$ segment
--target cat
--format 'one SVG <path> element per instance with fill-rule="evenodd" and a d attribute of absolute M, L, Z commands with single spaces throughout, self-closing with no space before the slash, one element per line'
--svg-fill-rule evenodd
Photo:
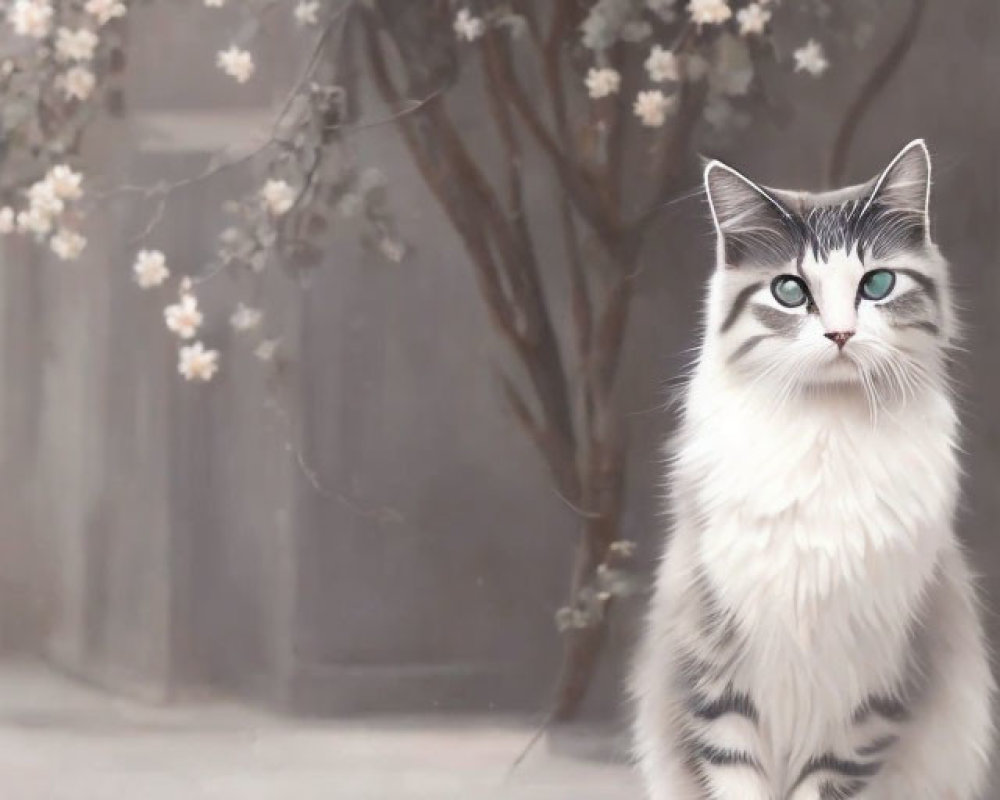
<path fill-rule="evenodd" d="M 925 143 L 919 139 L 906 146 L 880 175 L 865 184 L 822 194 L 767 189 L 716 160 L 704 169 L 705 187 L 716 231 L 717 266 L 710 280 L 700 355 L 687 388 L 679 430 L 668 460 L 672 529 L 658 573 L 648 622 L 633 674 L 635 752 L 651 800 L 972 800 L 984 792 L 992 738 L 991 699 L 994 690 L 972 576 L 952 527 L 959 491 L 958 427 L 946 365 L 958 334 L 945 261 L 930 236 L 931 163 Z"/>

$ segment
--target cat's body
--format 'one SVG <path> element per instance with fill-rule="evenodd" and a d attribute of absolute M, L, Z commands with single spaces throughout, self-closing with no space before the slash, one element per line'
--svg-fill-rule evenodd
<path fill-rule="evenodd" d="M 651 800 L 972 800 L 983 792 L 991 734 L 990 701 L 993 686 L 969 572 L 952 530 L 958 494 L 957 426 L 943 362 L 953 332 L 946 267 L 925 228 L 929 164 L 922 143 L 914 143 L 873 183 L 835 196 L 775 194 L 714 163 L 705 174 L 720 239 L 719 266 L 710 288 L 704 345 L 689 391 L 670 472 L 673 528 L 659 577 L 635 677 L 637 751 Z M 797 287 L 770 297 L 775 282 L 796 276 L 809 301 L 789 308 L 778 297 L 797 299 Z M 893 270 L 891 293 L 872 303 L 862 295 L 889 280 L 869 276 Z M 863 214 L 882 213 L 880 233 Z"/>

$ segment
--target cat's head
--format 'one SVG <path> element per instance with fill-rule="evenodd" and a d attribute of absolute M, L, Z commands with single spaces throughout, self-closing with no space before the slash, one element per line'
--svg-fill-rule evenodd
<path fill-rule="evenodd" d="M 865 184 L 823 194 L 776 190 L 760 186 L 736 170 L 715 160 L 706 166 L 705 184 L 717 233 L 717 265 L 709 296 L 707 346 L 726 372 L 786 394 L 803 388 L 852 387 L 879 403 L 903 399 L 942 376 L 944 355 L 954 334 L 946 263 L 931 240 L 928 213 L 931 166 L 925 142 L 918 140 L 907 145 L 883 172 Z"/>

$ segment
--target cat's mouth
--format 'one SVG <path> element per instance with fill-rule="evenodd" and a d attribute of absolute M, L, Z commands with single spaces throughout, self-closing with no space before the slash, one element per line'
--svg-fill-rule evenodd
<path fill-rule="evenodd" d="M 853 384 L 861 381 L 859 364 L 843 349 L 834 353 L 825 361 L 817 372 L 818 383 L 849 383 Z"/>

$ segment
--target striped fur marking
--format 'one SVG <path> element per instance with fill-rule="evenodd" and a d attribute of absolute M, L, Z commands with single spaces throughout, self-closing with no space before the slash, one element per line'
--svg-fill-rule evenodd
<path fill-rule="evenodd" d="M 780 336 L 791 337 L 800 326 L 802 319 L 801 315 L 792 314 L 761 304 L 753 304 L 751 310 L 756 320 L 764 327 Z"/>
<path fill-rule="evenodd" d="M 775 338 L 775 334 L 768 334 L 764 335 L 758 335 L 750 337 L 741 343 L 741 345 L 728 357 L 728 363 L 732 364 L 745 356 L 758 346 L 762 342 L 771 338 Z"/>
<path fill-rule="evenodd" d="M 937 306 L 939 305 L 939 291 L 936 283 L 934 279 L 920 271 L 908 268 L 897 268 L 895 271 L 899 274 L 905 275 L 913 280 L 927 295 L 933 303 Z"/>
<path fill-rule="evenodd" d="M 720 328 L 720 332 L 725 333 L 733 326 L 740 316 L 748 303 L 751 296 L 765 285 L 763 280 L 749 285 L 740 290 L 735 297 L 728 313 Z"/>
<path fill-rule="evenodd" d="M 697 695 L 692 696 L 690 704 L 691 713 L 697 718 L 706 721 L 714 721 L 728 714 L 733 714 L 747 718 L 756 725 L 759 721 L 759 712 L 748 694 L 736 691 L 730 683 L 719 696 L 713 699 Z"/>
<path fill-rule="evenodd" d="M 867 785 L 866 780 L 855 779 L 840 783 L 826 782 L 821 785 L 819 800 L 849 800 L 856 797 L 864 790 Z"/>

